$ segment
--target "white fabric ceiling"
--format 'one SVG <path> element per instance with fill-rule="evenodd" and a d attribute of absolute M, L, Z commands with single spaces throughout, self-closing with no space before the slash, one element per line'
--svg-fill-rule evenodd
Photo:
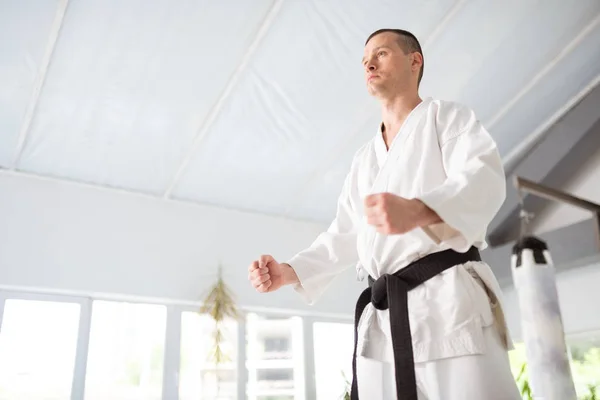
<path fill-rule="evenodd" d="M 473 107 L 499 144 L 503 157 L 600 76 L 600 0 L 512 0 L 503 2 L 432 0 L 392 1 L 368 0 L 222 0 L 0 0 L 0 166 L 7 169 L 257 212 L 326 222 L 333 216 L 337 196 L 354 151 L 374 134 L 380 117 L 377 105 L 365 92 L 360 60 L 367 34 L 380 27 L 397 27 L 414 31 L 425 47 L 425 72 L 421 95 L 459 101 Z"/>

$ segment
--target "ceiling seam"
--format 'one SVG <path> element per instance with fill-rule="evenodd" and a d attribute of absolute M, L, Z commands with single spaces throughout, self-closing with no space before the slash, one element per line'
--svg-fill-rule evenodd
<path fill-rule="evenodd" d="M 172 193 L 190 162 L 197 149 L 197 148 L 220 113 L 225 102 L 230 96 L 254 53 L 275 19 L 281 8 L 283 0 L 275 0 L 266 15 L 258 29 L 255 37 L 248 47 L 236 69 L 227 83 L 223 91 L 215 103 L 207 116 L 199 126 L 195 137 L 189 150 L 180 162 L 176 171 L 169 183 L 163 195 L 165 199 L 170 198 Z"/>
<path fill-rule="evenodd" d="M 27 140 L 33 118 L 38 105 L 41 92 L 45 82 L 50 63 L 53 57 L 55 47 L 61 30 L 63 25 L 64 17 L 70 0 L 60 0 L 50 32 L 50 36 L 46 48 L 34 85 L 22 125 L 20 130 L 17 144 L 10 169 L 16 170 Z"/>
<path fill-rule="evenodd" d="M 489 131 L 494 125 L 511 110 L 519 100 L 523 97 L 548 73 L 564 58 L 579 45 L 600 22 L 600 14 L 583 29 L 582 29 L 576 37 L 564 47 L 560 51 L 557 55 L 538 72 L 525 86 L 488 121 L 485 125 Z"/>
<path fill-rule="evenodd" d="M 425 49 L 431 46 L 434 41 L 440 35 L 450 22 L 458 13 L 467 2 L 466 0 L 459 0 L 452 6 L 450 10 L 440 21 L 425 40 L 422 48 Z M 298 194 L 308 192 L 305 188 L 309 188 L 315 180 L 323 174 L 322 169 L 317 169 L 310 177 L 303 186 L 303 188 L 297 190 Z M 334 154 L 329 163 L 325 161 L 323 164 L 329 167 L 333 166 L 341 157 L 344 152 L 338 151 L 333 153 Z M 300 204 L 300 201 L 296 201 L 294 204 L 287 207 L 283 214 L 287 219 L 293 208 Z M 300 195 L 292 198 L 304 199 Z"/>
<path fill-rule="evenodd" d="M 448 13 L 442 19 L 436 26 L 426 39 L 423 45 L 423 49 L 430 47 L 432 44 L 444 30 L 450 22 L 458 13 L 467 2 L 466 0 L 458 0 L 452 7 Z"/>
<path fill-rule="evenodd" d="M 545 135 L 550 129 L 554 125 L 593 90 L 600 84 L 600 74 L 580 91 L 572 97 L 561 107 L 529 135 L 509 152 L 503 161 L 506 174 L 510 175 L 522 160 L 530 151 Z"/>
<path fill-rule="evenodd" d="M 315 220 L 298 218 L 289 218 L 283 215 L 277 214 L 271 214 L 250 209 L 246 209 L 224 206 L 224 205 L 177 198 L 165 198 L 161 195 L 117 187 L 113 187 L 80 181 L 72 179 L 16 170 L 0 169 L 0 177 L 4 176 L 28 179 L 44 182 L 48 182 L 56 184 L 66 184 L 78 188 L 94 190 L 107 193 L 134 196 L 140 198 L 181 205 L 195 207 L 206 207 L 231 212 L 286 221 L 323 226 L 323 222 Z"/>

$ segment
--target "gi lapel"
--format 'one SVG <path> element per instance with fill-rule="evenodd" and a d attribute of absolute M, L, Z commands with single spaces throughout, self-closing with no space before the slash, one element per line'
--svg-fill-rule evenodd
<path fill-rule="evenodd" d="M 379 193 L 385 191 L 387 186 L 388 177 L 396 164 L 396 161 L 399 157 L 406 139 L 413 133 L 416 126 L 425 114 L 427 110 L 430 99 L 426 98 L 418 105 L 413 109 L 404 122 L 393 141 L 388 151 L 388 154 L 384 163 L 380 168 L 371 188 L 371 194 Z"/>
<path fill-rule="evenodd" d="M 426 98 L 410 112 L 393 141 L 389 149 L 384 164 L 380 167 L 372 185 L 370 192 L 372 194 L 381 193 L 387 190 L 388 179 L 395 166 L 400 155 L 404 144 L 409 135 L 413 134 L 417 125 L 426 113 L 430 102 L 430 98 Z M 370 269 L 377 273 L 380 269 L 375 258 L 373 257 L 375 241 L 377 237 L 377 232 L 375 227 L 369 226 L 367 230 L 367 251 L 369 255 L 368 259 L 372 264 Z M 379 278 L 378 272 L 374 278 Z"/>

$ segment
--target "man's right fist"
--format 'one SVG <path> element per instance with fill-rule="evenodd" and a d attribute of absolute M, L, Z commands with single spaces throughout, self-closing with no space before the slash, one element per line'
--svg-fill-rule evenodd
<path fill-rule="evenodd" d="M 283 286 L 283 266 L 276 261 L 271 255 L 264 255 L 252 263 L 249 268 L 249 279 L 252 285 L 257 291 L 262 293 L 267 292 L 271 292 L 276 290 Z"/>

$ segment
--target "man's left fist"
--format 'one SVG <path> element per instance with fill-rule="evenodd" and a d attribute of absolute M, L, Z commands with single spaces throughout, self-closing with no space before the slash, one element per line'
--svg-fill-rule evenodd
<path fill-rule="evenodd" d="M 375 226 L 378 232 L 384 234 L 402 234 L 410 231 L 422 225 L 425 220 L 433 219 L 431 214 L 436 215 L 426 205 L 419 200 L 415 199 L 408 199 L 389 193 L 378 193 L 366 197 L 364 201 L 365 214 L 369 224 Z"/>

